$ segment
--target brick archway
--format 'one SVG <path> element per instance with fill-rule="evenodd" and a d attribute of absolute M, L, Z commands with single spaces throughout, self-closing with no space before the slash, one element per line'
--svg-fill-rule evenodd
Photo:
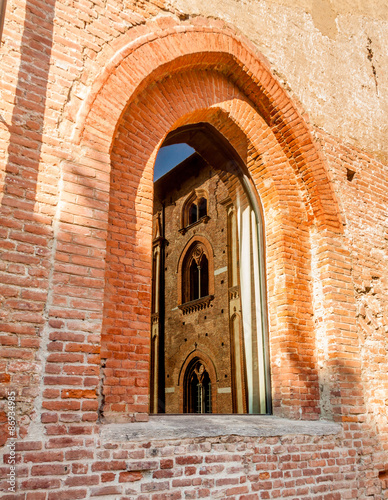
<path fill-rule="evenodd" d="M 307 125 L 291 101 L 272 75 L 266 64 L 253 48 L 227 30 L 179 25 L 175 25 L 143 39 L 133 40 L 123 46 L 101 74 L 79 114 L 75 139 L 79 144 L 79 162 L 65 168 L 65 175 L 69 171 L 87 179 L 87 185 L 93 185 L 105 196 L 110 193 L 109 211 L 101 206 L 93 207 L 85 200 L 85 218 L 92 211 L 103 215 L 98 222 L 98 238 L 108 242 L 105 264 L 104 311 L 95 321 L 102 320 L 101 354 L 103 370 L 101 408 L 106 419 L 130 420 L 148 412 L 148 387 L 151 229 L 152 207 L 152 171 L 158 149 L 170 131 L 189 124 L 208 123 L 221 133 L 243 161 L 262 203 L 267 233 L 267 266 L 271 335 L 274 408 L 276 414 L 298 418 L 316 418 L 319 413 L 319 396 L 311 288 L 309 278 L 311 258 L 309 229 L 313 224 L 321 235 L 324 230 L 334 233 L 340 231 L 340 220 L 336 202 L 323 163 L 312 139 Z M 325 259 L 325 235 L 319 239 L 321 259 Z M 72 184 L 65 177 L 63 193 L 72 192 Z M 72 208 L 67 206 L 66 219 L 70 221 Z M 142 61 L 141 69 L 132 70 L 138 60 Z M 76 226 L 78 213 L 72 216 Z M 76 208 L 82 209 L 82 199 Z"/>
<path fill-rule="evenodd" d="M 281 145 L 297 176 L 301 178 L 308 191 L 306 202 L 310 205 L 317 222 L 332 230 L 340 230 L 341 226 L 337 205 L 322 158 L 311 136 L 308 126 L 294 104 L 272 74 L 263 57 L 248 40 L 234 34 L 231 29 L 202 26 L 200 18 L 195 26 L 175 23 L 173 19 L 164 20 L 161 28 L 155 30 L 155 24 L 138 38 L 123 38 L 116 48 L 116 52 L 96 79 L 93 87 L 78 113 L 73 136 L 75 142 L 103 154 L 111 150 L 118 125 L 127 107 L 138 98 L 146 88 L 167 77 L 181 73 L 188 69 L 211 71 L 224 75 L 251 101 Z"/>
<path fill-rule="evenodd" d="M 144 282 L 141 289 L 146 294 L 146 278 L 149 274 L 147 264 L 151 247 L 152 179 L 153 164 L 160 144 L 170 132 L 190 124 L 206 123 L 218 130 L 243 163 L 262 202 L 267 231 L 268 300 L 270 305 L 271 341 L 274 362 L 272 368 L 275 412 L 286 416 L 313 418 L 319 414 L 319 404 L 316 361 L 312 355 L 315 339 L 312 323 L 297 315 L 302 310 L 313 314 L 308 278 L 310 257 L 308 229 L 312 210 L 303 203 L 308 191 L 298 179 L 287 157 L 272 131 L 247 97 L 222 74 L 194 68 L 156 83 L 146 89 L 129 105 L 121 119 L 112 149 L 111 197 L 108 239 L 107 272 L 103 334 L 102 339 L 102 356 L 108 373 L 120 374 L 120 380 L 131 380 L 140 386 L 137 394 L 116 397 L 115 377 L 104 379 L 104 416 L 115 419 L 114 412 L 129 414 L 146 410 L 148 375 L 147 363 L 149 330 L 148 322 L 149 298 L 145 294 L 135 322 L 130 321 L 134 313 L 129 308 L 125 313 L 121 303 L 129 293 L 135 298 L 139 288 L 133 277 L 133 270 L 126 263 L 128 255 L 119 256 L 124 248 L 134 247 L 138 257 L 135 261 Z M 129 353 L 134 370 L 122 370 L 124 350 Z M 123 225 L 127 228 L 140 229 L 123 233 Z M 284 311 L 279 315 L 278 304 L 283 304 Z M 115 341 L 115 333 L 119 332 L 119 340 Z M 125 336 L 129 342 L 123 346 Z M 131 324 L 138 326 L 134 332 Z M 119 370 L 112 368 L 118 363 Z"/>

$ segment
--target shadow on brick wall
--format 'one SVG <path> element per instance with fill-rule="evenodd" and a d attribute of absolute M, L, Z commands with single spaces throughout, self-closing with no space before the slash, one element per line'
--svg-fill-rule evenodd
<path fill-rule="evenodd" d="M 33 211 L 36 194 L 36 186 L 39 168 L 47 94 L 47 89 L 52 47 L 55 0 L 27 0 L 20 53 L 20 63 L 17 80 L 11 123 L 8 127 L 10 134 L 3 201 L 2 206 L 10 212 L 16 209 L 27 213 Z"/>
<path fill-rule="evenodd" d="M 4 265 L 1 280 L 4 284 L 3 319 L 0 325 L 0 330 L 10 335 L 8 344 L 4 349 L 4 357 L 9 360 L 6 369 L 6 386 L 0 395 L 0 399 L 6 397 L 8 387 L 15 388 L 23 400 L 23 413 L 30 412 L 34 397 L 34 385 L 38 384 L 37 371 L 23 363 L 35 361 L 35 351 L 39 346 L 39 334 L 43 324 L 43 315 L 45 304 L 45 297 L 41 290 L 47 288 L 48 269 L 47 258 L 50 252 L 51 218 L 46 214 L 36 214 L 37 184 L 42 147 L 44 120 L 47 102 L 47 91 L 52 47 L 55 0 L 26 0 L 25 16 L 20 49 L 20 65 L 18 71 L 11 124 L 2 123 L 8 127 L 10 135 L 5 169 L 4 190 L 1 202 L 1 220 L 5 229 L 2 247 Z M 0 444 L 4 444 L 7 438 L 7 432 L 0 432 Z M 0 410 L 0 423 L 4 420 L 5 413 Z M 26 431 L 21 424 L 20 429 L 21 437 Z M 17 345 L 23 349 L 14 349 Z"/>

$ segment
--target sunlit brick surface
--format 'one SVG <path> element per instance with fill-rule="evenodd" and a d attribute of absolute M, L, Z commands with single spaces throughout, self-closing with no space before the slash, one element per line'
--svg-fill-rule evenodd
<path fill-rule="evenodd" d="M 387 191 L 386 143 L 371 151 L 362 133 L 357 144 L 342 122 L 341 139 L 304 113 L 303 92 L 296 95 L 274 65 L 261 55 L 272 41 L 243 36 L 221 10 L 218 18 L 186 15 L 170 1 L 120 2 L 8 0 L 0 59 L 2 87 L 0 104 L 1 216 L 1 395 L 16 390 L 18 427 L 17 461 L 18 494 L 7 494 L 8 482 L 2 480 L 3 498 L 39 499 L 114 498 L 148 499 L 213 498 L 388 499 L 387 344 Z M 172 129 L 201 122 L 209 123 L 225 137 L 244 162 L 263 206 L 274 415 L 304 420 L 331 419 L 343 425 L 338 435 L 252 438 L 225 437 L 179 440 L 102 443 L 98 433 L 107 422 L 147 421 L 149 404 L 149 358 L 152 201 L 153 194 L 152 171 L 158 148 Z M 3 399 L 0 414 L 2 445 L 7 439 L 6 405 Z M 3 446 L 2 479 L 8 473 L 7 446 Z M 362 64 L 372 73 L 370 51 Z M 387 98 L 376 82 L 381 102 Z M 330 84 L 341 85 L 335 73 Z"/>

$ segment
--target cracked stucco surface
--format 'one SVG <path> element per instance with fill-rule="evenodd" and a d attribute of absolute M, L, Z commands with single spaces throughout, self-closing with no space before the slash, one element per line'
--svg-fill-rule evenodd
<path fill-rule="evenodd" d="M 314 125 L 354 146 L 367 151 L 384 162 L 388 162 L 388 75 L 384 69 L 388 64 L 388 51 L 386 41 L 388 37 L 388 5 L 385 1 L 359 2 L 323 0 L 275 0 L 269 1 L 241 0 L 169 0 L 169 8 L 191 15 L 203 15 L 222 19 L 233 25 L 252 41 L 266 57 L 282 82 L 290 91 L 293 98 L 299 101 Z"/>

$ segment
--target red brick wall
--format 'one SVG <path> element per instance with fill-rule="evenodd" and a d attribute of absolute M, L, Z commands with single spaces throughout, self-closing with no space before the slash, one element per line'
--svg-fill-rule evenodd
<path fill-rule="evenodd" d="M 233 498 L 269 488 L 269 497 L 305 495 L 309 498 L 384 498 L 377 472 L 388 468 L 388 460 L 379 451 L 387 446 L 386 395 L 386 226 L 386 166 L 322 133 L 315 141 L 308 125 L 250 42 L 238 37 L 222 23 L 197 18 L 179 22 L 170 16 L 145 23 L 162 6 L 152 1 L 128 14 L 119 2 L 110 2 L 110 9 L 76 3 L 71 7 L 61 1 L 54 4 L 28 0 L 27 6 L 11 1 L 4 33 L 7 50 L 0 63 L 7 77 L 0 110 L 7 127 L 1 128 L 1 138 L 7 146 L 2 179 L 1 217 L 2 343 L 1 353 L 2 397 L 10 388 L 17 391 L 19 498 L 85 498 L 88 494 L 150 497 L 151 474 L 128 468 L 125 459 L 147 457 L 146 445 L 129 445 L 140 450 L 128 458 L 125 444 L 106 449 L 99 441 L 99 407 L 110 420 L 147 420 L 152 199 L 152 169 L 157 149 L 170 129 L 205 120 L 223 134 L 247 166 L 262 202 L 266 229 L 266 249 L 274 408 L 276 415 L 313 420 L 321 415 L 343 422 L 343 433 L 337 438 L 322 438 L 316 451 L 318 463 L 305 463 L 301 455 L 305 437 L 295 438 L 295 461 L 303 479 L 300 484 L 288 484 L 279 462 L 269 476 L 263 465 L 256 480 L 245 442 L 227 449 L 233 463 L 247 462 L 250 479 L 237 472 L 239 486 L 225 484 L 209 469 L 209 482 L 180 468 L 194 452 L 188 443 L 177 446 L 171 475 L 186 474 L 187 488 L 203 488 L 202 496 L 210 495 L 208 489 L 222 487 Z M 270 438 L 258 460 L 270 464 L 279 438 Z M 225 446 L 207 441 L 199 462 L 212 463 L 211 446 Z M 166 478 L 173 497 L 180 498 L 184 485 Z M 330 466 L 336 467 L 332 483 L 318 486 Z M 157 462 L 154 479 L 163 479 L 164 464 Z M 120 484 L 136 482 L 135 494 Z M 2 472 L 7 473 L 7 454 L 3 455 Z M 310 488 L 306 493 L 289 491 L 295 487 Z M 355 172 L 353 180 L 347 180 L 346 168 Z M 334 445 L 342 458 L 329 454 Z M 170 445 L 161 444 L 167 459 Z M 260 440 L 250 445 L 260 448 Z"/>
<path fill-rule="evenodd" d="M 321 139 L 328 165 L 336 182 L 337 195 L 345 215 L 344 236 L 345 244 L 349 249 L 349 262 L 347 266 L 351 275 L 351 290 L 356 301 L 344 321 L 343 327 L 347 329 L 349 338 L 348 357 L 354 350 L 351 339 L 360 341 L 360 364 L 354 364 L 353 377 L 357 376 L 361 382 L 358 389 L 353 392 L 354 397 L 347 409 L 347 413 L 353 414 L 353 420 L 367 420 L 376 430 L 386 451 L 388 444 L 387 407 L 388 379 L 386 367 L 387 359 L 387 346 L 386 335 L 388 322 L 387 307 L 387 256 L 388 236 L 387 215 L 388 189 L 386 167 L 361 151 L 347 147 L 330 137 L 320 134 Z"/>
<path fill-rule="evenodd" d="M 43 494 L 37 492 L 29 498 L 67 499 L 84 498 L 89 490 L 93 499 L 106 495 L 111 498 L 146 500 L 153 499 L 214 498 L 221 496 L 227 498 L 240 498 L 245 500 L 283 498 L 338 500 L 357 498 L 358 487 L 363 491 L 367 483 L 360 479 L 359 456 L 354 450 L 344 447 L 339 440 L 333 437 L 301 436 L 283 436 L 285 437 L 249 438 L 234 437 L 224 438 L 208 438 L 206 442 L 191 439 L 171 441 L 157 441 L 150 443 L 109 443 L 102 446 L 97 460 L 93 461 L 91 452 L 73 452 L 65 448 L 49 452 L 38 451 L 25 453 L 24 471 L 31 467 L 31 479 L 22 479 L 23 489 L 45 490 Z M 50 465 L 36 465 L 39 459 L 54 462 Z M 60 484 L 64 485 L 61 494 L 56 490 Z M 370 480 L 368 484 L 372 485 L 378 481 Z M 15 497 L 5 496 L 7 500 Z"/>

